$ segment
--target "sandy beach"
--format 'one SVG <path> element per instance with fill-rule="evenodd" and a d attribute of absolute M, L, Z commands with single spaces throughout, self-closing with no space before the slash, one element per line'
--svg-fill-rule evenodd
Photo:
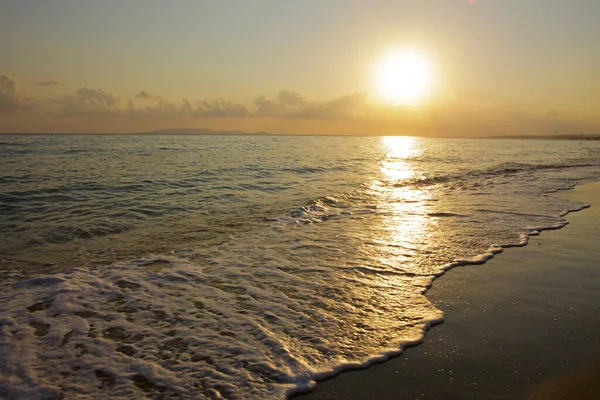
<path fill-rule="evenodd" d="M 483 265 L 455 268 L 436 280 L 426 296 L 445 313 L 445 322 L 432 328 L 421 345 L 408 349 L 400 356 L 364 370 L 349 371 L 319 383 L 313 392 L 295 397 L 299 399 L 594 399 L 600 398 L 597 378 L 600 374 L 600 248 L 600 182 L 593 182 L 560 194 L 592 204 L 591 208 L 567 215 L 569 225 L 559 230 L 542 232 L 540 236 L 531 237 L 527 247 L 508 249 Z"/>

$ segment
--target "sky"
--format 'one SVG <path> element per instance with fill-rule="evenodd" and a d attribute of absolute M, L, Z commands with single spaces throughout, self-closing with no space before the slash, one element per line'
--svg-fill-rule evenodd
<path fill-rule="evenodd" d="M 594 0 L 259 0 L 45 0 L 0 0 L 0 133 L 125 133 L 174 128 L 188 128 L 293 134 L 397 134 L 439 136 L 475 136 L 525 134 L 581 133 L 600 134 L 600 23 L 600 1 Z M 431 88 L 418 104 L 396 104 L 377 97 L 373 83 L 379 62 L 386 53 L 400 49 L 416 49 L 432 67 Z M 411 80 L 407 71 L 398 71 L 399 80 Z"/>

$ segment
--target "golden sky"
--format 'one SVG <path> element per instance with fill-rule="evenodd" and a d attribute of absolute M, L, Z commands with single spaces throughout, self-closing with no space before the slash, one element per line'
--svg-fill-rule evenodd
<path fill-rule="evenodd" d="M 4 0 L 0 22 L 0 133 L 34 132 L 121 133 L 173 128 L 192 128 L 308 134 L 397 134 L 447 136 L 476 136 L 517 134 L 600 133 L 600 26 L 595 19 L 600 13 L 599 0 L 389 0 L 385 1 L 333 0 L 324 1 L 246 0 L 201 1 L 187 0 L 141 0 L 92 2 L 76 0 Z M 388 61 L 390 55 L 409 51 L 419 54 L 408 61 Z"/>

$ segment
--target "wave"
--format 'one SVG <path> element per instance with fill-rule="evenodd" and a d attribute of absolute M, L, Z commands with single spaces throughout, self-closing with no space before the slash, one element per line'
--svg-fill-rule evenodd
<path fill-rule="evenodd" d="M 526 245 L 530 237 L 546 229 L 559 229 L 565 225 L 564 213 L 587 207 L 552 194 L 596 173 L 594 158 L 590 162 L 459 164 L 474 158 L 454 156 L 457 163 L 418 158 L 417 178 L 385 181 L 376 161 L 386 157 L 365 147 L 353 147 L 352 153 L 367 154 L 367 164 L 337 156 L 323 162 L 321 150 L 307 166 L 272 157 L 259 164 L 249 145 L 210 160 L 223 138 L 215 138 L 210 151 L 197 151 L 190 165 L 175 165 L 145 158 L 161 171 L 119 171 L 107 179 L 97 179 L 91 187 L 77 178 L 48 181 L 48 189 L 27 185 L 6 188 L 0 200 L 0 207 L 11 207 L 0 227 L 14 250 L 29 236 L 53 243 L 45 253 L 34 254 L 37 248 L 26 246 L 1 258 L 2 270 L 18 271 L 58 249 L 80 247 L 85 250 L 70 258 L 70 268 L 42 276 L 39 271 L 56 271 L 59 267 L 36 264 L 33 275 L 13 276 L 21 280 L 0 283 L 0 362 L 10 379 L 0 378 L 0 393 L 19 398 L 74 396 L 85 398 L 112 397 L 199 398 L 281 398 L 310 388 L 319 380 L 349 369 L 365 367 L 398 354 L 421 341 L 428 327 L 443 321 L 443 314 L 423 296 L 434 280 L 452 267 L 484 263 L 506 248 Z M 249 162 L 235 163 L 242 153 Z M 125 157 L 138 150 L 124 149 Z"/>
<path fill-rule="evenodd" d="M 557 229 L 565 225 L 565 220 L 554 225 L 530 229 L 519 244 L 506 243 L 493 246 L 476 256 L 441 265 L 434 275 L 367 267 L 343 270 L 343 278 L 355 282 L 352 290 L 398 291 L 398 306 L 412 304 L 414 315 L 386 310 L 386 320 L 397 321 L 387 330 L 371 326 L 365 316 L 354 319 L 351 314 L 361 315 L 376 304 L 370 300 L 348 299 L 344 281 L 325 271 L 331 282 L 304 278 L 269 265 L 249 265 L 241 258 L 237 267 L 228 260 L 248 249 L 251 243 L 230 242 L 222 256 L 213 258 L 204 266 L 192 263 L 193 256 L 186 258 L 164 256 L 135 260 L 96 270 L 77 268 L 53 275 L 39 277 L 11 284 L 2 284 L 0 294 L 0 359 L 12 381 L 0 381 L 0 390 L 10 397 L 59 396 L 64 389 L 76 384 L 79 396 L 96 397 L 99 389 L 105 397 L 160 396 L 164 398 L 194 398 L 199 392 L 204 396 L 251 398 L 280 398 L 312 388 L 316 382 L 349 369 L 364 368 L 399 354 L 406 348 L 420 343 L 430 327 L 443 321 L 443 314 L 424 301 L 423 295 L 436 278 L 455 266 L 483 264 L 507 247 L 527 245 L 527 237 L 546 229 Z M 339 204 L 339 200 L 328 197 L 310 202 L 317 208 Z M 336 344 L 340 339 L 336 332 L 346 335 L 350 341 Z M 341 349 L 350 343 L 354 344 L 347 353 Z M 379 339 L 370 344 L 369 335 Z M 347 321 L 336 320 L 342 314 Z M 364 347 L 356 347 L 357 339 Z"/>
<path fill-rule="evenodd" d="M 509 177 L 516 174 L 539 171 L 550 170 L 565 170 L 600 166 L 600 163 L 551 164 L 536 164 L 514 163 L 503 163 L 480 170 L 466 170 L 455 173 L 429 176 L 421 176 L 414 178 L 387 181 L 386 184 L 391 184 L 395 187 L 406 187 L 410 186 L 421 187 L 443 184 L 461 185 L 468 180 L 479 180 L 483 178 L 504 177 Z M 481 181 L 475 184 L 481 186 Z"/>

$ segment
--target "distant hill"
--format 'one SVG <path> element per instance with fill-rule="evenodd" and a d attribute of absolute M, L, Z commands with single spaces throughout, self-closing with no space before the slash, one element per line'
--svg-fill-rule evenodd
<path fill-rule="evenodd" d="M 556 140 L 600 140 L 600 135 L 573 134 L 568 135 L 510 135 L 496 136 L 484 137 L 482 138 L 499 139 L 538 139 L 549 140 L 547 139 Z"/>
<path fill-rule="evenodd" d="M 171 129 L 166 129 L 143 132 L 139 132 L 139 134 L 158 135 L 167 135 L 171 134 L 175 135 L 179 134 L 180 135 L 270 135 L 270 133 L 264 132 L 245 132 L 237 130 L 233 131 L 218 131 L 206 129 L 184 128 L 169 128 Z"/>

